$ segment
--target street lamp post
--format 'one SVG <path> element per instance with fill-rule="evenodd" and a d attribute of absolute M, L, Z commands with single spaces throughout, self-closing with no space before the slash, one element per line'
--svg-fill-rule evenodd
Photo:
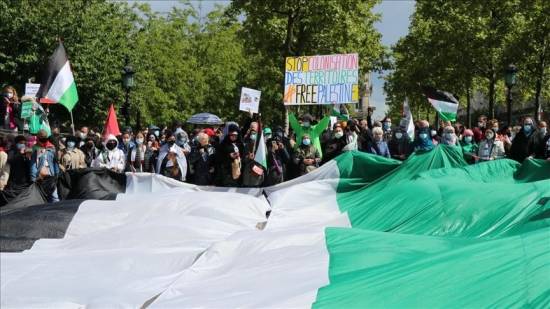
<path fill-rule="evenodd" d="M 508 125 L 512 127 L 512 88 L 516 83 L 516 77 L 517 69 L 515 65 L 513 64 L 509 64 L 505 72 L 505 83 L 507 87 L 507 117 Z"/>
<path fill-rule="evenodd" d="M 134 76 L 133 78 L 134 72 L 132 67 L 129 63 L 129 58 L 130 57 L 126 56 L 125 61 L 125 65 L 122 72 L 122 85 L 125 91 L 125 100 L 122 113 L 123 113 L 125 120 L 126 126 L 130 126 L 130 106 L 129 95 L 131 90 L 134 86 Z"/>

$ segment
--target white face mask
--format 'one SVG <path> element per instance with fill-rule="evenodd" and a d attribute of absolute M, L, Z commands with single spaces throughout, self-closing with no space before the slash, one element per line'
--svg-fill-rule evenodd
<path fill-rule="evenodd" d="M 8 93 L 8 97 L 9 99 L 13 98 L 13 93 Z"/>
<path fill-rule="evenodd" d="M 433 130 L 431 130 L 431 136 L 433 137 L 437 135 L 437 131 Z"/>
<path fill-rule="evenodd" d="M 339 138 L 343 137 L 343 132 L 339 131 L 340 132 L 337 132 L 334 134 L 335 138 L 339 139 Z"/>
<path fill-rule="evenodd" d="M 547 134 L 547 128 L 545 127 L 541 128 L 540 127 L 539 131 L 543 137 L 544 136 Z"/>

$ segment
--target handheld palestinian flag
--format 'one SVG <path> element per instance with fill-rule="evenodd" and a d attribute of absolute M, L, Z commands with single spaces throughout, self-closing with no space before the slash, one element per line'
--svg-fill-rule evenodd
<path fill-rule="evenodd" d="M 338 120 L 342 120 L 346 121 L 349 120 L 349 114 L 344 104 L 340 105 L 334 104 L 332 109 L 331 112 L 331 116 L 337 117 Z"/>
<path fill-rule="evenodd" d="M 262 129 L 261 131 L 260 129 L 260 137 L 259 141 L 254 158 L 255 162 L 263 166 L 266 171 L 267 169 L 267 153 L 265 140 Z"/>
<path fill-rule="evenodd" d="M 62 43 L 60 42 L 50 59 L 46 70 L 43 75 L 42 82 L 39 90 L 36 96 L 40 99 L 40 103 L 58 103 L 66 107 L 70 112 L 79 100 L 76 86 L 66 51 Z"/>
<path fill-rule="evenodd" d="M 407 133 L 410 139 L 414 141 L 414 131 L 415 131 L 413 118 L 412 113 L 410 109 L 410 107 L 408 103 L 408 99 L 405 99 L 404 103 L 403 104 L 403 118 L 407 120 Z"/>
<path fill-rule="evenodd" d="M 438 112 L 442 120 L 447 121 L 456 121 L 456 117 L 459 103 L 453 94 L 433 88 L 434 87 L 424 86 L 423 90 L 427 98 L 430 103 Z"/>

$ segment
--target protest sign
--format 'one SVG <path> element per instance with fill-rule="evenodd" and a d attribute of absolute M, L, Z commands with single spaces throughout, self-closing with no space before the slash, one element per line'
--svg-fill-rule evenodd
<path fill-rule="evenodd" d="M 244 111 L 255 113 L 258 113 L 259 109 L 259 105 L 260 101 L 261 91 L 244 87 L 242 89 L 240 101 L 240 105 L 239 110 Z"/>
<path fill-rule="evenodd" d="M 285 105 L 312 105 L 335 104 L 358 103 L 359 97 L 358 74 L 358 54 L 338 54 L 336 55 L 324 55 L 292 57 L 287 57 L 285 64 L 285 83 L 284 96 L 283 100 Z"/>
<path fill-rule="evenodd" d="M 25 95 L 28 96 L 36 97 L 36 95 L 40 87 L 40 84 L 30 83 L 26 83 L 25 86 Z"/>
<path fill-rule="evenodd" d="M 23 119 L 30 118 L 32 114 L 33 101 L 27 101 L 22 103 L 21 112 L 21 113 L 20 117 Z"/>

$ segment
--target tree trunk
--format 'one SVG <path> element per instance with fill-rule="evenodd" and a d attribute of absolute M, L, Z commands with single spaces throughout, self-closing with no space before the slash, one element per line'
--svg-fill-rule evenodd
<path fill-rule="evenodd" d="M 544 68 L 545 64 L 544 51 L 539 55 L 539 64 L 536 84 L 535 95 L 535 118 L 534 118 L 538 123 L 541 119 L 540 110 L 540 99 L 543 82 L 544 74 Z"/>
<path fill-rule="evenodd" d="M 470 91 L 470 87 L 467 87 L 466 91 L 467 95 L 467 112 L 466 119 L 467 127 L 470 128 L 472 127 L 471 120 L 471 104 Z"/>
<path fill-rule="evenodd" d="M 494 109 L 495 93 L 495 83 L 496 85 L 495 74 L 493 70 L 492 69 L 491 74 L 489 81 L 489 110 L 488 114 L 490 119 L 494 119 L 495 117 Z"/>

